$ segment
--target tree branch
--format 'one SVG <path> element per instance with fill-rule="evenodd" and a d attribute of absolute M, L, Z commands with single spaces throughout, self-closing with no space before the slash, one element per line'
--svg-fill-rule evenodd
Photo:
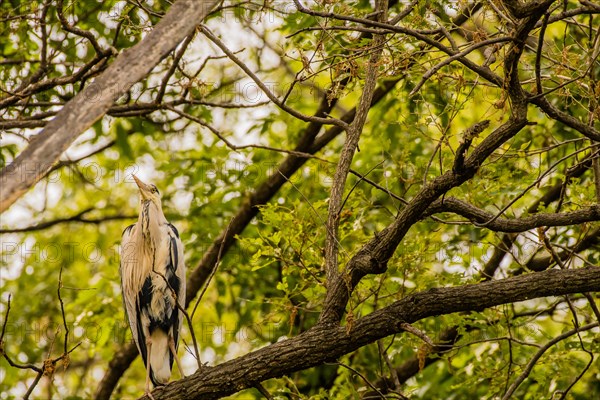
<path fill-rule="evenodd" d="M 511 385 L 502 398 L 502 400 L 508 400 L 521 383 L 527 378 L 538 361 L 547 350 L 559 342 L 578 333 L 592 329 L 598 326 L 598 321 L 584 326 L 567 331 L 556 337 L 551 340 L 538 350 L 534 356 L 530 360 L 525 367 L 523 371 Z"/>
<path fill-rule="evenodd" d="M 378 61 L 381 53 L 384 37 L 380 35 L 375 35 L 371 45 L 375 48 L 369 59 L 366 70 L 365 82 L 355 117 L 347 130 L 346 140 L 342 149 L 334 175 L 328 207 L 328 215 L 325 248 L 325 270 L 328 284 L 333 282 L 338 277 L 338 235 L 339 219 L 343 204 L 344 188 L 356 149 L 370 109 L 377 80 Z M 387 1 L 376 1 L 376 11 L 380 12 L 378 18 L 383 21 L 387 20 Z M 333 292 L 328 289 L 326 303 L 332 301 L 329 297 Z M 321 320 L 328 319 L 328 314 L 321 314 Z"/>
<path fill-rule="evenodd" d="M 476 225 L 485 223 L 485 227 L 493 231 L 518 233 L 527 231 L 538 227 L 559 226 L 566 226 L 573 225 L 600 220 L 600 205 L 595 205 L 574 211 L 562 213 L 541 213 L 526 217 L 510 219 L 508 218 L 498 218 L 488 224 L 487 222 L 494 218 L 495 214 L 479 208 L 461 200 L 451 197 L 440 199 L 435 202 L 429 207 L 424 215 L 428 216 L 435 213 L 444 212 L 452 212 L 462 216 L 468 219 Z"/>
<path fill-rule="evenodd" d="M 94 209 L 90 208 L 82 211 L 70 217 L 60 218 L 54 220 L 41 222 L 34 225 L 27 226 L 20 228 L 0 228 L 0 234 L 9 233 L 19 233 L 37 231 L 47 229 L 56 225 L 74 222 L 93 224 L 97 225 L 108 221 L 133 219 L 138 217 L 135 215 L 110 215 L 97 218 L 89 218 L 84 216 Z"/>
<path fill-rule="evenodd" d="M 581 176 L 590 168 L 592 163 L 591 159 L 588 157 L 567 170 L 566 175 L 563 182 L 560 182 L 551 187 L 545 194 L 530 205 L 527 210 L 530 215 L 538 212 L 540 206 L 544 205 L 546 206 L 557 200 L 561 200 L 561 195 L 564 191 L 567 185 L 571 183 L 573 179 Z M 517 236 L 510 234 L 504 234 L 500 241 L 500 244 L 496 246 L 492 255 L 485 265 L 482 272 L 483 278 L 487 280 L 492 278 L 496 270 L 506 255 L 510 250 Z"/>

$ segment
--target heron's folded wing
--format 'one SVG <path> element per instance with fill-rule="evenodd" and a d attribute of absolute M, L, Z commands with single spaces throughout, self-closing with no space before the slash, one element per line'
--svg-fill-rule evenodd
<path fill-rule="evenodd" d="M 133 338 L 140 352 L 144 357 L 144 353 L 140 347 L 139 332 L 140 334 L 139 323 L 140 316 L 138 311 L 137 302 L 138 293 L 130 293 L 131 285 L 128 284 L 131 274 L 131 268 L 133 268 L 133 263 L 137 262 L 135 254 L 135 245 L 132 234 L 135 224 L 126 227 L 123 232 L 121 244 L 120 259 L 120 268 L 121 284 L 123 303 L 128 323 L 132 332 Z M 145 342 L 142 345 L 145 351 Z"/>

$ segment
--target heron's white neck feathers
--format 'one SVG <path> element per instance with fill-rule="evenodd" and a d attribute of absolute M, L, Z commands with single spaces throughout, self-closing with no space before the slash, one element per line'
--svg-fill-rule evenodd
<path fill-rule="evenodd" d="M 143 236 L 143 240 L 149 245 L 148 249 L 153 251 L 156 243 L 161 242 L 161 236 L 164 235 L 164 231 L 159 228 L 168 223 L 161 207 L 153 201 L 146 200 L 141 203 L 140 213 L 138 220 L 138 226 L 141 228 L 137 231 Z"/>

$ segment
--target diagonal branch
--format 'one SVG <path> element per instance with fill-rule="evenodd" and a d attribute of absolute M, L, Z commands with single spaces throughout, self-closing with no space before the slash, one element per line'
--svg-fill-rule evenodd
<path fill-rule="evenodd" d="M 521 383 L 527 378 L 538 361 L 548 349 L 561 341 L 566 339 L 578 333 L 592 329 L 598 326 L 598 321 L 584 326 L 567 331 L 556 337 L 551 340 L 538 350 L 525 367 L 523 371 L 511 385 L 502 398 L 502 400 L 508 400 Z"/>
<path fill-rule="evenodd" d="M 540 108 L 545 113 L 550 117 L 579 132 L 590 139 L 596 141 L 600 141 L 600 132 L 592 126 L 565 112 L 560 110 L 544 97 L 540 97 L 532 96 L 529 101 Z"/>

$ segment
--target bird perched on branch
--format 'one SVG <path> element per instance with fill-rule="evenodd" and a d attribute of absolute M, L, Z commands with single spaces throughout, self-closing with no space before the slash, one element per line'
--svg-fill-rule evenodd
<path fill-rule="evenodd" d="M 145 392 L 150 395 L 150 381 L 156 386 L 165 385 L 170 378 L 172 365 L 175 359 L 182 377 L 184 374 L 177 353 L 179 337 L 183 316 L 182 312 L 185 300 L 185 268 L 183 256 L 183 246 L 176 228 L 166 220 L 162 209 L 160 192 L 155 185 L 145 183 L 133 175 L 140 192 L 140 211 L 138 221 L 125 229 L 122 236 L 120 272 L 124 305 L 134 340 L 146 367 L 146 379 Z"/>

